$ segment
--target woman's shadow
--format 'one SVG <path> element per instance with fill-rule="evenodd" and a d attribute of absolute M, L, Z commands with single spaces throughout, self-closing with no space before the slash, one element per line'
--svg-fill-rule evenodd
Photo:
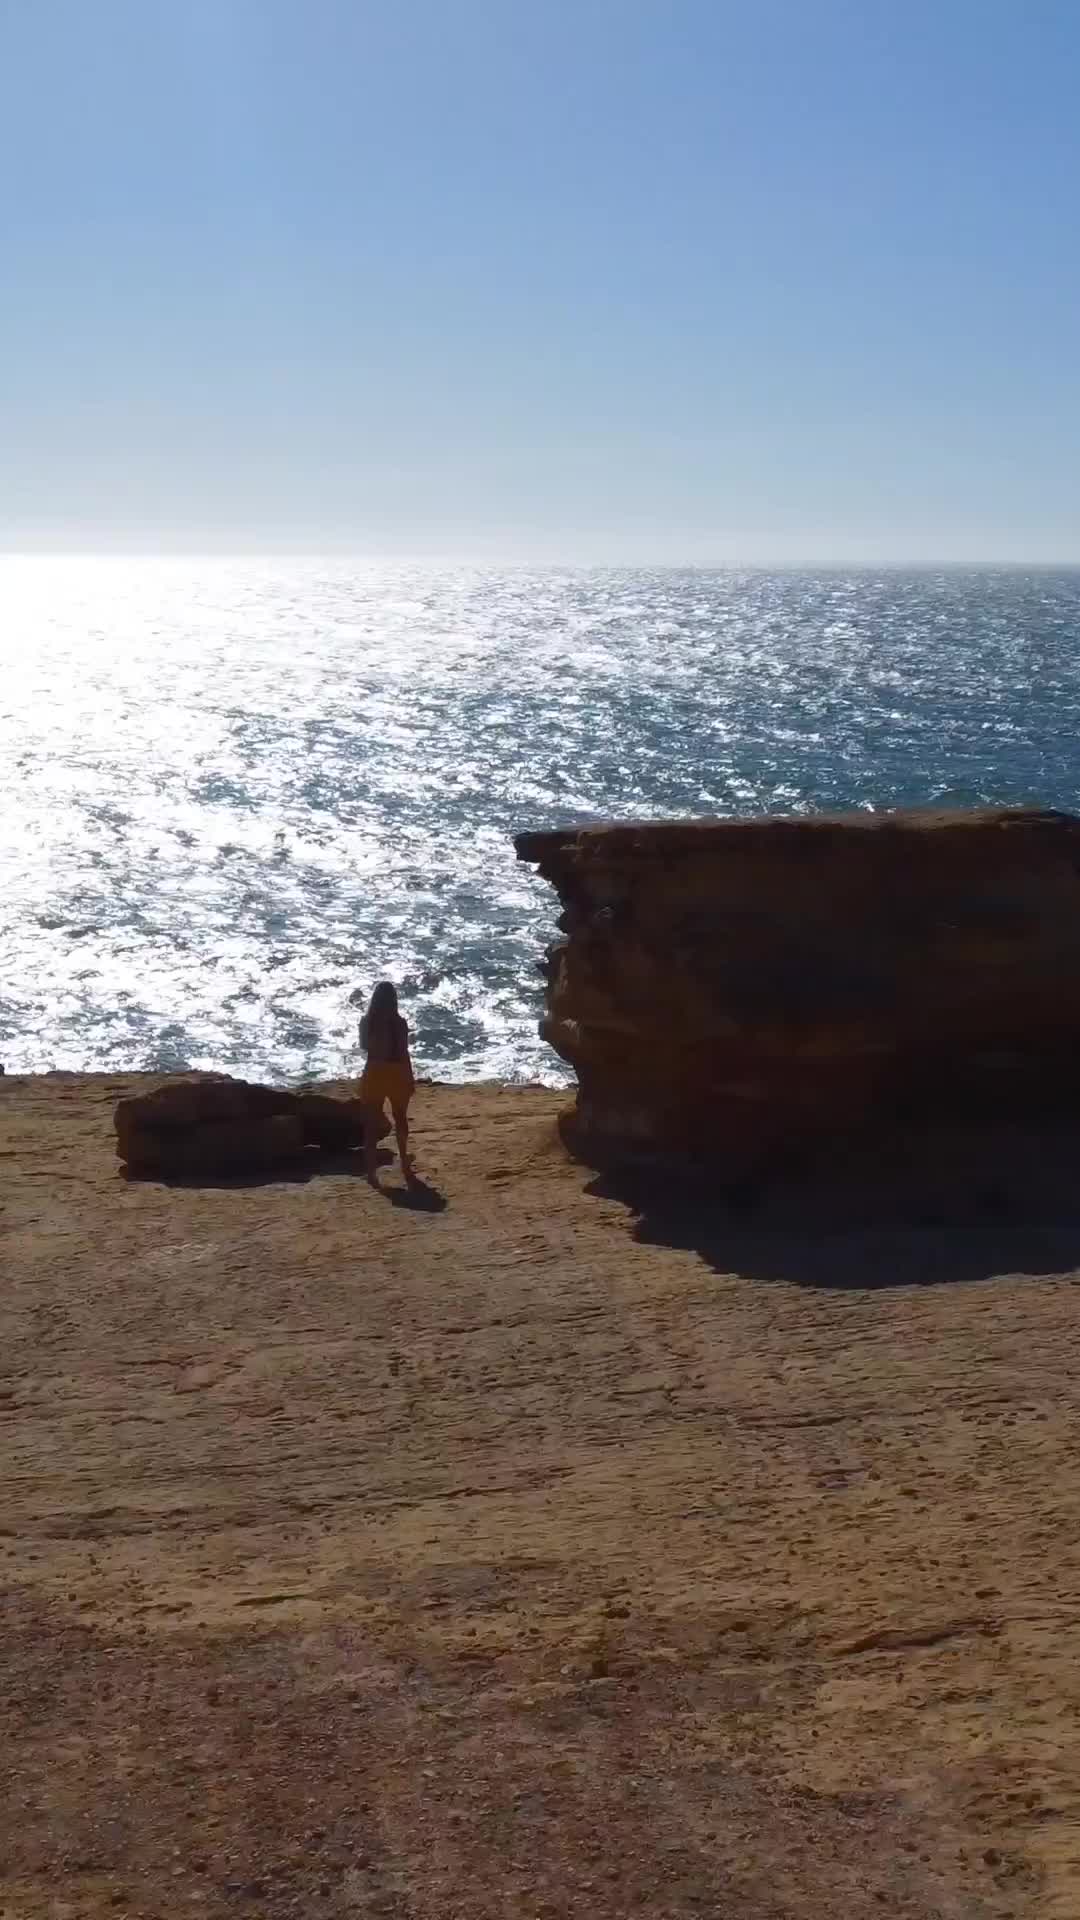
<path fill-rule="evenodd" d="M 439 1190 L 413 1172 L 406 1176 L 404 1186 L 383 1187 L 377 1177 L 373 1184 L 376 1191 L 393 1206 L 415 1212 L 435 1214 L 445 1211 L 447 1207 L 447 1199 Z M 387 1164 L 393 1159 L 389 1153 L 380 1153 L 378 1159 L 382 1166 Z"/>

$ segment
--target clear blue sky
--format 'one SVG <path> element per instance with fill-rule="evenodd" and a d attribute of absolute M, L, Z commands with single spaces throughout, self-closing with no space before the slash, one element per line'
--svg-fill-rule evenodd
<path fill-rule="evenodd" d="M 300 544 L 540 558 L 725 561 L 1080 557 L 1080 9 L 1075 0 L 302 0 L 0 0 L 0 544 Z"/>

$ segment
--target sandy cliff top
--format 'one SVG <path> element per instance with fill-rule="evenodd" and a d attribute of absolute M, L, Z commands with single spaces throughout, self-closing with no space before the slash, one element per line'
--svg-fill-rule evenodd
<path fill-rule="evenodd" d="M 410 1206 L 393 1169 L 380 1198 L 345 1166 L 306 1181 L 190 1189 L 124 1183 L 112 1160 L 111 1105 L 133 1080 L 0 1080 L 0 1577 L 5 1603 L 5 1677 L 0 1699 L 0 1904 L 11 1914 L 500 1916 L 919 1916 L 1075 1915 L 1079 1905 L 1080 1521 L 1076 1234 L 1065 1229 L 789 1235 L 737 1228 L 601 1186 L 565 1159 L 553 1132 L 561 1096 L 534 1090 L 422 1088 L 414 1116 L 425 1192 Z"/>

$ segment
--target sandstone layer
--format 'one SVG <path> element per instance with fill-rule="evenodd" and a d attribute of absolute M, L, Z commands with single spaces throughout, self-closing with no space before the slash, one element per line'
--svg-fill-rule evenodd
<path fill-rule="evenodd" d="M 355 1150 L 363 1145 L 366 1121 L 364 1105 L 355 1097 L 335 1098 L 317 1090 L 289 1091 L 215 1074 L 187 1074 L 118 1101 L 114 1115 L 117 1153 L 131 1176 L 183 1178 L 262 1171 L 306 1161 L 317 1153 L 336 1154 Z M 383 1120 L 377 1138 L 385 1138 L 390 1128 Z"/>
<path fill-rule="evenodd" d="M 516 850 L 559 890 L 565 939 L 550 950 L 545 1035 L 578 1077 L 577 1137 L 595 1147 L 665 1149 L 777 1166 L 825 1143 L 920 1128 L 925 1118 L 1036 1124 L 1075 1106 L 1080 1055 L 1080 819 L 1052 812 L 999 810 L 632 825 L 521 835 Z"/>

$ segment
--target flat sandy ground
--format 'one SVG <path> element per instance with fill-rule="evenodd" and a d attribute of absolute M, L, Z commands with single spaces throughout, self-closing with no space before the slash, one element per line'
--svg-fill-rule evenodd
<path fill-rule="evenodd" d="M 1076 1230 L 756 1233 L 672 1211 L 643 1217 L 564 1155 L 553 1128 L 560 1098 L 537 1090 L 422 1089 L 415 1106 L 421 1172 L 431 1188 L 408 1206 L 395 1166 L 377 1196 L 347 1164 L 305 1180 L 215 1188 L 126 1183 L 112 1158 L 111 1106 L 132 1080 L 0 1080 L 0 1592 L 0 1912 L 8 1916 L 476 1916 L 715 1916 L 715 1920 L 1080 1915 L 1080 1300 Z"/>

